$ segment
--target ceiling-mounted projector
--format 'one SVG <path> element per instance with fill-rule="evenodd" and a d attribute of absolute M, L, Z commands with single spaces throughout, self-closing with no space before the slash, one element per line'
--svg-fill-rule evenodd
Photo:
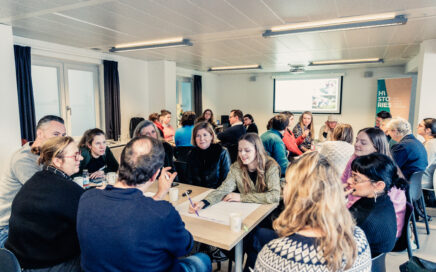
<path fill-rule="evenodd" d="M 293 74 L 300 74 L 305 72 L 305 67 L 302 65 L 290 65 L 289 64 L 290 68 L 289 72 Z"/>

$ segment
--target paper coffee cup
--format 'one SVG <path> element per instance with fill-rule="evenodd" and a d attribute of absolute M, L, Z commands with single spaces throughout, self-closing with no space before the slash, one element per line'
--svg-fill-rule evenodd
<path fill-rule="evenodd" d="M 241 231 L 242 221 L 242 219 L 241 214 L 237 213 L 231 213 L 229 216 L 230 223 L 230 227 L 231 231 L 236 232 L 237 232 Z"/>
<path fill-rule="evenodd" d="M 108 184 L 113 185 L 116 183 L 117 175 L 115 172 L 110 172 L 106 174 L 106 180 Z"/>
<path fill-rule="evenodd" d="M 177 202 L 178 200 L 178 196 L 179 192 L 178 188 L 170 188 L 169 191 L 169 196 L 170 202 Z"/>
<path fill-rule="evenodd" d="M 83 183 L 84 179 L 83 177 L 76 177 L 72 180 L 80 186 L 83 187 Z"/>

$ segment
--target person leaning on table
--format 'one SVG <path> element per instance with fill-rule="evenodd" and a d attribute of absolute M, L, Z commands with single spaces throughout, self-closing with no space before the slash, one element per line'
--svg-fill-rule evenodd
<path fill-rule="evenodd" d="M 221 201 L 239 202 L 268 203 L 278 203 L 280 199 L 280 167 L 275 160 L 267 155 L 265 151 L 262 143 L 258 135 L 254 133 L 247 133 L 240 138 L 238 144 L 238 157 L 236 162 L 231 165 L 230 170 L 222 185 L 212 192 L 202 201 L 194 203 L 193 207 L 190 206 L 189 212 L 193 213 L 197 210 L 205 208 L 210 205 L 213 205 Z M 234 189 L 238 189 L 239 193 L 234 193 Z"/>
<path fill-rule="evenodd" d="M 163 165 L 164 155 L 164 149 L 160 141 L 152 137 L 142 136 L 133 139 L 127 144 L 122 153 L 118 179 L 114 186 L 109 185 L 103 190 L 96 189 L 85 192 L 80 200 L 77 215 L 77 233 L 82 253 L 81 262 L 83 270 L 87 272 L 96 271 L 169 271 L 197 271 L 206 272 L 211 271 L 211 262 L 207 255 L 200 253 L 184 258 L 179 258 L 190 254 L 193 244 L 193 238 L 175 208 L 168 201 L 161 201 L 168 191 L 177 173 L 168 173 L 169 167 L 163 168 L 161 176 L 157 178 Z M 143 194 L 155 182 L 159 183 L 157 193 L 152 197 L 148 197 Z"/>

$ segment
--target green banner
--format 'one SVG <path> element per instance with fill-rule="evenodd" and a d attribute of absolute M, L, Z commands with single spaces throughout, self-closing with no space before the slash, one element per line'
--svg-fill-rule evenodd
<path fill-rule="evenodd" d="M 387 92 L 385 79 L 382 79 L 378 80 L 377 100 L 376 113 L 377 113 L 381 111 L 385 111 L 390 112 L 390 100 L 389 96 Z"/>

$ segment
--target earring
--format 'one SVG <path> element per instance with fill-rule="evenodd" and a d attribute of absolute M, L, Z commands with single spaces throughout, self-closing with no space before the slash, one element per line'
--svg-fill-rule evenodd
<path fill-rule="evenodd" d="M 376 204 L 376 202 L 378 195 L 378 191 L 377 193 L 374 189 L 374 201 Z"/>

